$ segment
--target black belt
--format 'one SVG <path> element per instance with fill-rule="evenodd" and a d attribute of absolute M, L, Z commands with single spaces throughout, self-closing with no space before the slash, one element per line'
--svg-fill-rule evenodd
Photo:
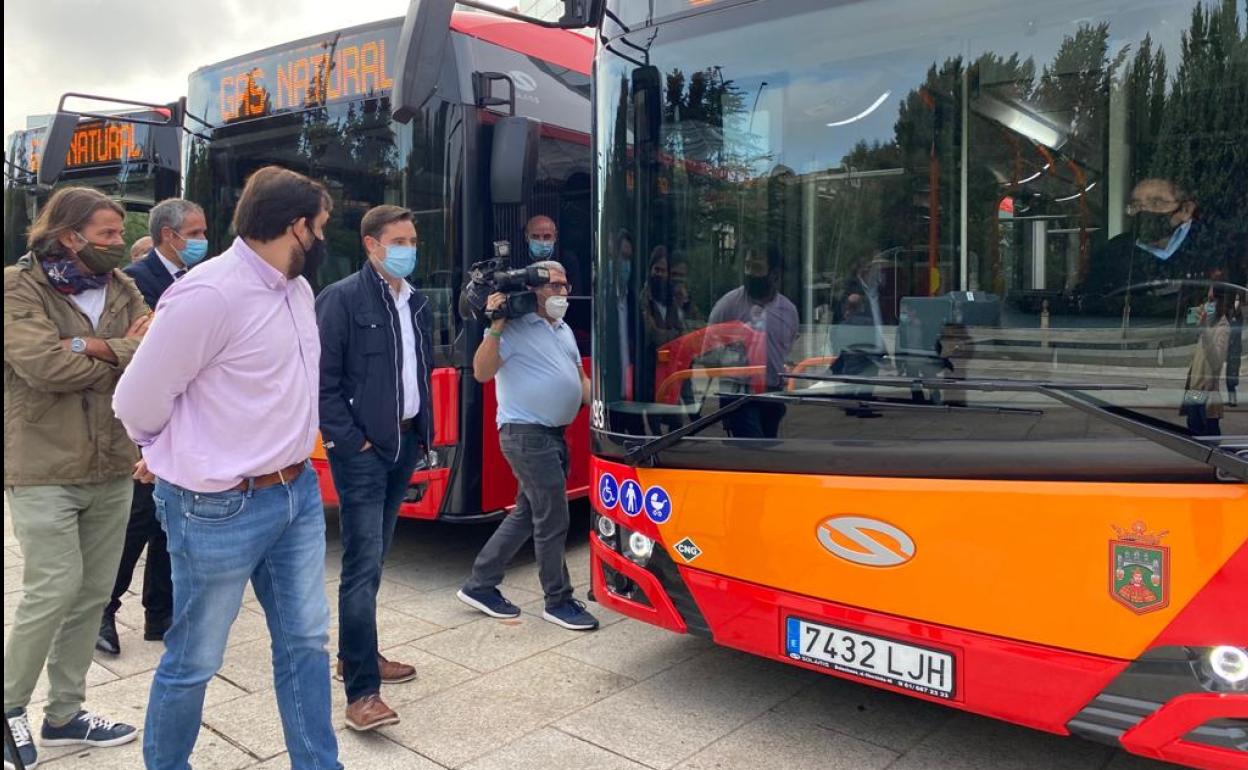
<path fill-rule="evenodd" d="M 555 427 L 536 424 L 510 423 L 505 423 L 500 428 L 500 433 L 507 434 L 540 434 L 561 437 L 565 436 L 566 426 L 560 427 Z"/>
<path fill-rule="evenodd" d="M 415 418 L 407 418 L 409 419 L 404 419 L 399 422 L 399 428 L 400 434 L 415 429 Z"/>

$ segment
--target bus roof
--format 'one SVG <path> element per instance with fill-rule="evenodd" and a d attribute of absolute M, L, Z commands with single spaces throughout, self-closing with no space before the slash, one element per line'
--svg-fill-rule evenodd
<path fill-rule="evenodd" d="M 588 75 L 590 71 L 594 49 L 593 41 L 581 34 L 564 30 L 542 28 L 491 14 L 456 10 L 452 16 L 451 30 Z M 293 48 L 321 43 L 328 36 L 338 31 L 345 36 L 390 27 L 401 27 L 404 17 L 397 17 L 331 31 L 286 42 L 263 49 L 245 53 L 196 69 L 192 75 Z"/>
<path fill-rule="evenodd" d="M 454 31 L 588 75 L 591 70 L 594 48 L 593 40 L 581 34 L 564 30 L 541 27 L 487 13 L 457 11 L 453 13 L 451 26 Z"/>

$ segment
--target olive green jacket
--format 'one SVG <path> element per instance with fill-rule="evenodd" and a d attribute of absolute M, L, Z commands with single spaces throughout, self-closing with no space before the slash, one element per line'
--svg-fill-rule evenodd
<path fill-rule="evenodd" d="M 124 338 L 130 325 L 149 310 L 131 277 L 115 269 L 106 290 L 105 306 L 97 328 L 69 297 L 52 288 L 38 260 L 28 253 L 15 265 L 4 268 L 4 486 L 65 485 L 96 483 L 130 475 L 139 453 L 112 412 L 111 398 L 119 376 L 136 351 L 140 340 Z M 62 347 L 61 339 L 75 337 L 103 337 L 119 361 L 116 366 Z"/>

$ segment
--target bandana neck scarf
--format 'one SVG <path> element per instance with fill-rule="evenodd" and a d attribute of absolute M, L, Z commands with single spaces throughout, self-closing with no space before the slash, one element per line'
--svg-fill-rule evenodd
<path fill-rule="evenodd" d="M 107 286 L 112 272 L 97 275 L 84 272 L 76 259 L 72 257 L 60 258 L 41 258 L 41 263 L 49 282 L 57 292 L 67 295 L 75 295 L 87 291 Z"/>

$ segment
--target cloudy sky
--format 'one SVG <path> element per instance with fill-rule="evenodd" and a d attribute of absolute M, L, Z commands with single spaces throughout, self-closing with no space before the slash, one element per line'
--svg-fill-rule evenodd
<path fill-rule="evenodd" d="M 170 102 L 186 93 L 188 75 L 196 68 L 255 50 L 336 29 L 403 15 L 408 0 L 172 0 L 5 0 L 4 11 L 4 136 L 25 126 L 27 116 L 51 113 L 61 93 L 72 91 L 106 95 L 160 103 Z"/>

